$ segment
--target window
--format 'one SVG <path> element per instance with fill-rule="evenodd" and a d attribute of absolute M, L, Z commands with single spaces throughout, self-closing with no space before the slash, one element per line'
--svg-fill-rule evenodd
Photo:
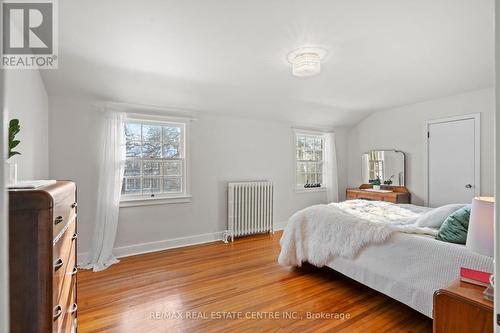
<path fill-rule="evenodd" d="M 296 139 L 296 188 L 299 190 L 307 190 L 320 188 L 324 188 L 324 155 L 325 139 L 322 134 L 302 133 L 296 133 L 295 137 Z"/>
<path fill-rule="evenodd" d="M 166 198 L 187 196 L 186 163 L 186 124 L 173 122 L 144 120 L 138 119 L 126 119 L 124 126 L 124 131 L 126 143 L 126 156 L 124 177 L 122 185 L 122 197 L 124 201 L 138 199 Z"/>

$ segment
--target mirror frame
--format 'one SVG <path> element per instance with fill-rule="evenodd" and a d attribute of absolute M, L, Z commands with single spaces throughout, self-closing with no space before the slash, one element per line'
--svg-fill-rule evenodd
<path fill-rule="evenodd" d="M 363 156 L 366 154 L 368 154 L 373 151 L 387 151 L 401 154 L 403 158 L 403 183 L 398 185 L 389 185 L 392 186 L 396 186 L 405 187 L 406 185 L 406 155 L 403 151 L 395 149 L 373 149 L 361 154 L 363 155 L 361 157 L 362 158 L 361 175 L 362 182 L 364 182 L 363 165 Z M 384 186 L 383 183 L 382 186 Z"/>

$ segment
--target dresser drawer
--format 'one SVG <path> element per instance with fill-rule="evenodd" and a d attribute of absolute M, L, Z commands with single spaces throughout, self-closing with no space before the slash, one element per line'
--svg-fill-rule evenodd
<path fill-rule="evenodd" d="M 74 280 L 73 285 L 70 296 L 68 298 L 68 302 L 66 303 L 66 307 L 67 311 L 65 312 L 65 316 L 62 321 L 59 332 L 62 333 L 69 333 L 73 332 L 72 328 L 76 328 L 76 324 L 77 312 L 78 308 L 76 300 L 76 280 Z"/>
<path fill-rule="evenodd" d="M 66 296 L 65 301 L 55 306 L 56 308 L 60 308 L 61 310 L 60 316 L 54 320 L 54 323 L 52 333 L 70 333 L 73 325 L 77 326 L 76 325 L 77 308 L 76 297 L 76 280 L 74 280 L 70 288 L 68 288 Z"/>
<path fill-rule="evenodd" d="M 357 198 L 357 195 L 355 193 L 351 192 L 347 192 L 347 200 L 352 200 Z"/>
<path fill-rule="evenodd" d="M 67 317 L 73 315 L 76 310 L 74 304 L 76 304 L 76 273 L 74 273 L 70 270 L 68 270 L 61 279 L 58 280 L 59 285 L 57 287 L 60 291 L 59 295 L 54 303 L 54 309 L 61 308 L 61 315 L 55 320 L 53 328 L 53 332 L 66 332 L 65 327 L 67 324 Z M 71 250 L 71 254 L 73 259 L 68 262 L 68 264 L 74 264 L 74 257 L 75 246 L 73 245 Z M 56 287 L 54 285 L 54 290 Z M 55 289 L 54 292 L 55 295 Z"/>
<path fill-rule="evenodd" d="M 64 228 L 67 223 L 76 217 L 76 200 L 74 192 L 71 192 L 66 195 L 61 197 L 61 201 L 56 202 L 53 209 L 53 221 L 54 225 L 53 230 L 53 235 L 55 239 L 58 236 Z"/>
<path fill-rule="evenodd" d="M 65 289 L 69 288 L 74 278 L 73 278 L 76 273 L 76 263 L 75 259 L 76 245 L 75 223 L 71 223 L 59 241 L 53 247 L 54 268 L 53 281 L 53 302 L 54 306 L 63 302 L 64 293 Z"/>

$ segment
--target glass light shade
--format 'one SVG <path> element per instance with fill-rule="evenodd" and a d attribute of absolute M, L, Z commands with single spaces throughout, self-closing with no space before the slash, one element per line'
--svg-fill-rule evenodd
<path fill-rule="evenodd" d="M 467 237 L 466 247 L 472 251 L 488 256 L 493 257 L 493 235 L 494 213 L 494 207 L 495 199 L 492 197 L 475 197 L 472 202 L 471 212 Z"/>
<path fill-rule="evenodd" d="M 319 54 L 310 52 L 308 53 L 303 53 L 299 54 L 293 59 L 292 64 L 292 71 L 293 75 L 300 77 L 309 76 L 315 75 L 320 73 L 321 69 L 321 58 Z"/>

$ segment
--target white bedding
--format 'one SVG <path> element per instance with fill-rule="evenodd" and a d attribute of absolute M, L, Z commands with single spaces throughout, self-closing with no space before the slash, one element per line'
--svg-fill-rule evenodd
<path fill-rule="evenodd" d="M 427 316 L 432 317 L 432 300 L 434 291 L 446 286 L 453 280 L 458 278 L 461 266 L 489 272 L 493 271 L 493 258 L 471 252 L 464 246 L 435 240 L 433 236 L 426 236 L 421 234 L 435 235 L 437 229 L 421 228 L 415 226 L 415 220 L 431 209 L 425 207 L 353 200 L 342 203 L 309 207 L 294 214 L 286 227 L 280 242 L 282 247 L 279 259 L 280 264 L 300 266 L 302 262 L 308 262 L 317 266 L 326 265 L 368 286 L 404 303 Z"/>
<path fill-rule="evenodd" d="M 309 207 L 297 212 L 290 218 L 280 242 L 282 250 L 277 261 L 282 265 L 300 266 L 302 262 L 308 262 L 319 267 L 326 265 L 333 258 L 339 256 L 347 258 L 352 258 L 362 249 L 367 246 L 384 242 L 391 234 L 397 231 L 411 233 L 435 235 L 438 229 L 416 226 L 417 219 L 430 209 L 413 205 L 397 205 L 387 202 L 359 200 L 350 200 L 339 203 L 332 203 L 328 205 L 317 205 Z"/>
<path fill-rule="evenodd" d="M 452 281 L 458 278 L 460 267 L 466 267 L 488 272 L 493 272 L 493 258 L 481 255 L 470 251 L 463 245 L 448 243 L 436 240 L 432 237 L 396 232 L 384 243 L 367 247 L 354 259 L 349 259 L 338 257 L 330 261 L 327 266 L 395 299 L 432 318 L 433 295 L 434 291 L 445 287 Z"/>

